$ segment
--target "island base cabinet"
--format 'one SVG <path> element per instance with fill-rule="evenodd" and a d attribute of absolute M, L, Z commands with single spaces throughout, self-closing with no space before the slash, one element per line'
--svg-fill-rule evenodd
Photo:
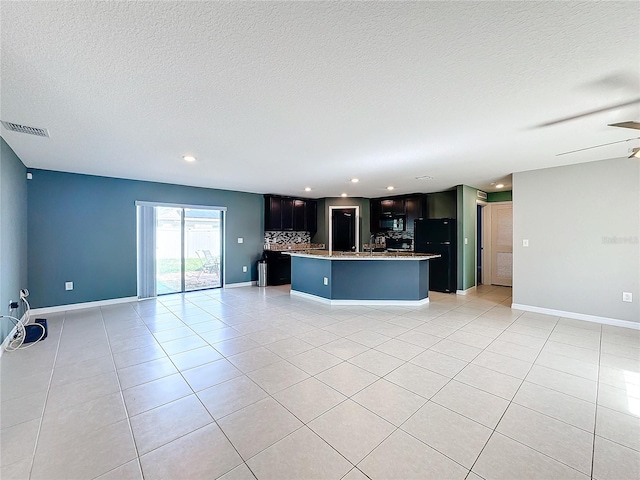
<path fill-rule="evenodd" d="M 376 259 L 356 261 L 322 257 L 303 257 L 292 255 L 291 272 L 291 293 L 306 295 L 334 304 L 356 304 L 407 305 L 420 305 L 428 302 L 429 282 L 429 260 L 406 260 Z"/>

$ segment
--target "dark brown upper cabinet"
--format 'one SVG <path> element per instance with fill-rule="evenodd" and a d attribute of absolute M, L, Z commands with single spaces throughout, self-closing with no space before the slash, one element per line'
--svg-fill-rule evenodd
<path fill-rule="evenodd" d="M 317 229 L 317 201 L 309 199 L 301 199 L 272 195 L 265 195 L 265 206 L 264 219 L 265 231 L 308 231 L 313 234 Z"/>
<path fill-rule="evenodd" d="M 424 218 L 425 214 L 425 208 L 426 204 L 425 197 L 422 195 L 418 196 L 406 198 L 405 202 L 406 220 L 406 230 L 414 230 L 414 221 L 417 219 Z"/>
<path fill-rule="evenodd" d="M 293 226 L 294 224 L 293 220 L 294 214 L 294 199 L 290 198 L 281 198 L 282 231 L 290 231 L 294 230 Z"/>
<path fill-rule="evenodd" d="M 264 212 L 265 216 L 264 227 L 266 231 L 282 231 L 282 202 L 280 197 L 265 195 L 265 210 Z"/>
<path fill-rule="evenodd" d="M 382 232 L 392 230 L 387 226 L 390 217 L 402 222 L 403 227 L 402 230 L 413 230 L 414 226 L 414 220 L 420 218 L 424 218 L 426 209 L 426 197 L 423 193 L 393 197 L 370 199 L 370 224 L 372 233 Z"/>
<path fill-rule="evenodd" d="M 405 198 L 391 198 L 389 199 L 383 199 L 380 201 L 381 209 L 381 213 L 384 215 L 401 215 L 405 213 Z"/>

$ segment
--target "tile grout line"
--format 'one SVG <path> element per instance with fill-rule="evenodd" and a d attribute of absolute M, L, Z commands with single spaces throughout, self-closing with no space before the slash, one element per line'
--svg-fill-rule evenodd
<path fill-rule="evenodd" d="M 513 402 L 513 400 L 517 394 L 529 373 L 535 364 L 535 362 L 541 353 L 553 330 L 549 334 L 538 354 L 532 363 L 530 368 L 518 387 L 508 404 L 492 431 L 484 445 L 477 456 L 471 467 L 469 471 L 472 472 L 477 462 L 491 439 L 496 432 L 498 427 L 504 416 L 510 407 Z M 514 439 L 511 439 L 529 448 L 532 448 Z M 538 451 L 533 449 L 531 450 Z M 500 432 L 497 433 L 501 434 Z M 554 327 L 555 330 L 555 324 Z"/>
<path fill-rule="evenodd" d="M 363 461 L 375 451 L 375 449 L 379 447 L 382 443 L 392 435 L 399 430 L 415 439 L 421 443 L 442 455 L 458 465 L 460 465 L 463 469 L 467 470 L 467 467 L 463 465 L 459 462 L 450 457 L 444 453 L 440 451 L 434 447 L 430 445 L 403 429 L 401 427 L 409 421 L 412 417 L 416 415 L 417 412 L 430 402 L 432 402 L 433 397 L 434 397 L 450 383 L 454 380 L 454 377 L 451 377 L 447 382 L 432 395 L 428 398 L 426 399 L 427 401 L 417 410 L 404 421 L 400 426 L 396 426 L 376 413 L 370 410 L 365 406 L 360 404 L 356 400 L 351 400 L 359 404 L 364 408 L 385 421 L 389 423 L 395 427 L 395 429 L 377 445 L 359 462 L 359 465 Z M 401 367 L 401 366 L 406 365 L 410 361 L 406 361 L 405 363 L 397 367 L 390 372 L 388 372 L 385 376 Z M 469 417 L 467 417 L 456 412 L 446 407 L 442 406 L 442 407 L 466 418 L 467 418 Z M 472 319 L 470 322 L 468 322 L 464 325 L 455 330 L 452 334 L 454 333 L 473 321 Z M 466 479 L 471 472 L 471 468 L 469 468 L 465 477 Z M 405 388 L 389 380 L 386 380 L 401 388 Z M 466 362 L 468 366 L 472 362 Z M 479 423 L 474 420 L 469 418 L 469 419 L 470 420 Z M 421 366 L 413 364 L 411 364 L 419 367 Z M 440 405 L 438 403 L 434 402 L 436 405 Z M 384 377 L 380 377 L 380 379 L 384 379 Z M 410 392 L 411 390 L 406 389 Z M 476 317 L 477 319 L 480 315 Z M 431 370 L 425 369 L 426 370 L 430 371 Z M 375 383 L 379 380 L 375 380 L 377 381 L 373 383 Z M 417 394 L 423 398 L 421 395 Z M 487 439 L 487 443 L 488 441 L 490 439 Z M 364 390 L 364 388 L 361 390 L 360 391 Z M 419 327 L 415 327 L 413 328 L 417 328 Z M 425 350 L 429 350 L 428 348 Z M 436 373 L 438 372 L 434 372 L 432 373 Z M 439 343 L 438 341 L 436 344 Z M 358 391 L 356 394 L 359 393 Z M 348 398 L 351 399 L 351 397 Z M 429 322 L 424 322 L 427 323 Z M 369 387 L 364 387 L 367 388 Z M 416 392 L 411 392 L 414 393 Z M 478 456 L 479 457 L 480 453 Z"/>
<path fill-rule="evenodd" d="M 477 462 L 489 441 L 493 436 L 494 433 L 497 433 L 506 437 L 522 445 L 547 457 L 572 469 L 580 473 L 585 473 L 572 466 L 532 447 L 524 443 L 501 432 L 497 432 L 497 428 L 502 419 L 513 402 L 513 399 L 512 399 L 497 424 L 482 450 L 476 459 L 472 468 Z M 558 320 L 551 331 L 538 355 L 530 367 L 529 372 L 533 367 L 537 359 L 542 352 L 542 350 L 546 344 L 549 340 L 551 334 L 557 325 L 561 317 L 558 317 Z M 522 406 L 516 403 L 516 405 L 523 407 L 550 418 L 576 428 L 575 426 L 563 421 L 524 406 Z M 514 399 L 522 385 L 526 381 L 526 377 L 522 380 L 521 384 L 516 391 L 513 397 Z M 593 453 L 592 455 L 592 464 L 593 462 Z M 552 389 L 550 390 L 557 391 Z M 579 430 L 585 431 L 581 429 Z M 594 433 L 595 436 L 595 430 Z"/>
<path fill-rule="evenodd" d="M 387 420 L 379 415 L 375 412 L 372 411 L 365 406 L 361 404 L 354 400 L 353 401 L 353 396 L 357 395 L 359 393 L 370 386 L 371 385 L 376 383 L 380 380 L 385 379 L 386 375 L 393 372 L 394 371 L 410 362 L 410 360 L 423 353 L 423 352 L 420 353 L 414 356 L 409 360 L 403 361 L 404 363 L 393 369 L 389 372 L 387 372 L 384 376 L 380 377 L 371 384 L 364 387 L 357 392 L 350 396 L 347 396 L 347 399 L 344 400 L 338 404 L 339 405 L 342 403 L 346 402 L 347 400 L 351 400 L 363 408 L 379 418 L 393 426 L 394 428 L 392 432 L 381 440 L 363 459 L 359 462 L 358 463 L 359 465 L 363 461 L 370 455 L 385 441 L 392 435 L 399 430 L 401 430 L 401 426 L 397 426 Z M 418 439 L 409 433 L 402 430 L 405 433 L 409 435 L 417 440 L 422 443 L 429 448 L 430 448 L 436 451 L 452 461 L 457 464 L 462 466 L 462 468 L 466 469 L 466 467 L 453 459 L 449 457 L 443 453 L 438 451 L 438 450 L 431 446 L 423 442 L 421 441 L 423 440 Z M 436 392 L 429 398 L 428 398 L 423 406 L 427 404 L 428 402 L 432 401 L 431 398 L 436 395 L 439 391 L 446 387 L 453 379 L 454 378 L 450 378 L 448 382 L 444 385 Z M 414 330 L 419 327 L 429 322 L 424 322 L 419 325 L 408 330 L 406 333 L 410 331 Z M 468 321 L 465 325 L 463 325 L 450 334 L 450 335 L 454 333 L 462 328 L 472 321 L 473 321 L 472 319 L 469 323 Z M 407 422 L 411 417 L 417 413 L 417 411 L 402 423 L 403 424 Z M 342 364 L 343 363 L 349 363 L 352 365 L 348 360 L 343 360 Z M 324 438 L 320 437 L 323 441 L 328 444 L 328 443 Z M 369 347 L 369 350 L 373 350 L 376 348 L 374 347 Z M 401 386 L 394 383 L 394 385 L 396 385 L 400 388 L 405 388 Z M 361 471 L 357 466 L 356 464 L 353 468 L 357 468 L 360 472 Z M 467 476 L 470 474 L 471 470 L 470 468 L 468 472 L 467 471 Z M 332 388 L 330 385 L 324 384 L 331 388 Z M 324 414 L 324 413 L 316 417 L 317 418 Z M 395 339 L 397 339 L 397 335 L 396 337 L 392 337 Z M 336 405 L 337 406 L 335 406 L 331 408 L 335 408 L 338 406 Z M 321 379 L 317 379 L 319 380 L 323 383 Z M 471 362 L 467 362 L 468 365 Z M 416 365 L 414 365 L 418 367 L 420 366 Z M 424 350 L 428 350 L 428 348 Z M 411 392 L 414 393 L 415 395 L 415 392 Z M 378 376 L 375 374 L 374 374 L 374 375 Z M 450 310 L 451 311 L 454 309 Z M 441 314 L 442 315 L 445 313 Z M 435 342 L 438 343 L 440 342 Z M 396 358 L 398 357 L 393 357 Z M 329 367 L 332 368 L 334 367 Z M 410 391 L 412 390 L 407 390 Z M 420 396 L 422 395 L 417 395 Z M 426 397 L 421 397 L 424 398 Z"/>
<path fill-rule="evenodd" d="M 305 379 L 304 379 L 289 386 L 284 389 L 279 390 L 278 392 L 274 392 L 273 394 L 266 392 L 269 397 L 273 399 L 277 402 L 279 403 L 277 399 L 273 396 L 282 390 L 286 390 L 286 388 L 289 388 L 296 385 L 301 382 L 307 380 Z M 475 317 L 475 319 L 474 319 L 469 322 L 468 322 L 460 327 L 459 327 L 453 332 L 451 333 L 455 333 L 455 331 L 458 331 L 462 329 L 467 325 L 472 322 L 476 319 L 483 315 L 482 312 L 481 314 Z M 411 361 L 416 355 L 415 356 L 408 360 L 400 359 L 398 359 L 403 361 L 403 363 L 397 367 L 396 368 L 396 369 L 401 367 L 401 366 L 405 365 Z M 253 311 L 251 312 L 245 312 L 244 314 L 252 316 L 258 315 L 260 313 L 257 311 L 253 312 Z M 289 364 L 294 365 L 290 363 L 288 360 L 288 358 L 282 357 L 275 352 L 272 351 L 274 354 L 282 359 L 283 361 L 287 361 Z M 353 319 L 354 319 L 358 316 L 353 316 L 355 317 L 351 317 L 344 319 L 337 320 L 339 321 L 337 322 L 342 322 L 347 321 Z M 242 376 L 245 376 L 255 384 L 255 381 L 250 377 L 249 377 L 248 373 L 242 372 Z M 408 330 L 409 331 L 410 331 L 414 330 L 427 323 L 429 322 L 422 322 L 421 325 L 414 327 Z M 184 320 L 182 318 L 178 317 L 179 320 L 187 327 L 191 329 L 191 327 L 189 324 L 185 324 Z M 259 347 L 255 347 L 257 348 L 262 347 L 266 348 L 267 350 L 271 351 L 269 348 L 268 347 L 269 344 L 263 345 L 264 344 L 260 344 Z M 369 347 L 368 345 L 364 345 L 368 350 L 366 351 L 372 351 L 370 350 L 378 351 L 374 348 L 376 347 Z M 386 378 L 384 376 L 383 377 L 379 377 L 372 383 L 376 383 L 378 380 Z M 203 310 L 204 311 L 215 318 L 219 318 L 207 311 Z M 357 392 L 352 395 L 347 397 L 348 399 L 352 399 L 352 397 L 358 393 L 359 392 Z M 208 342 L 206 342 L 207 345 L 215 349 L 215 347 L 211 344 Z M 523 378 L 518 389 L 519 390 L 525 380 Z M 452 311 L 461 307 L 457 306 L 459 307 L 455 307 L 447 311 Z M 342 362 L 340 363 L 351 363 L 347 360 L 342 360 L 341 358 Z M 400 427 L 396 427 L 392 433 L 390 435 L 392 434 L 399 429 L 400 429 Z M 548 336 L 543 345 L 544 348 L 544 344 L 545 346 L 548 340 L 549 342 L 549 338 Z M 383 419 L 388 422 L 387 420 L 382 417 L 381 417 L 373 412 L 371 412 L 375 415 Z M 455 379 L 452 377 L 445 385 L 445 386 L 449 384 L 452 379 Z M 297 336 L 295 334 L 288 338 L 297 338 Z M 191 301 L 192 300 L 186 300 L 188 301 L 191 303 L 192 303 L 197 306 L 197 304 L 196 303 Z M 518 319 L 515 319 L 511 321 L 510 325 L 511 325 Z M 213 416 L 212 414 L 211 417 L 212 417 L 214 422 L 217 423 L 217 422 Z M 293 431 L 290 435 L 294 433 L 294 432 L 299 430 L 301 427 Z M 196 330 L 191 330 L 195 332 L 196 335 L 200 336 L 200 334 L 196 332 L 195 331 Z M 251 334 L 249 333 L 250 334 L 242 335 L 241 335 L 243 338 Z M 369 385 L 365 387 L 362 389 L 358 391 L 360 391 L 367 388 L 371 385 Z M 104 316 L 102 318 L 103 322 L 103 326 L 105 324 Z M 469 332 L 477 335 L 483 335 L 481 334 L 475 333 L 473 332 Z M 367 455 L 367 456 L 377 448 L 377 446 Z M 396 338 L 397 338 L 397 336 L 395 337 L 390 337 L 390 340 Z M 193 393 L 197 395 L 197 393 L 192 389 L 191 389 Z M 379 320 L 387 323 L 390 323 L 385 320 Z M 509 404 L 514 403 L 512 398 Z M 316 377 L 312 375 L 307 378 L 311 378 L 311 377 L 315 378 Z M 433 401 L 431 399 L 427 399 L 427 402 Z M 327 443 L 321 436 L 320 438 L 326 443 Z M 174 314 L 173 315 L 177 316 L 177 314 L 173 312 L 170 312 Z M 113 361 L 113 353 L 111 350 L 112 359 Z M 540 354 L 540 351 L 536 357 L 537 359 Z M 466 362 L 467 366 L 468 365 L 472 362 Z M 303 422 L 302 421 L 303 425 L 307 425 L 308 424 Z M 384 439 L 383 439 L 381 443 L 385 441 L 387 437 Z M 486 351 L 486 347 L 487 348 L 486 346 L 482 351 Z M 182 373 L 180 369 L 177 370 L 179 371 L 177 372 Z M 343 336 L 342 336 L 339 338 L 347 338 Z M 492 340 L 495 341 L 498 337 L 497 337 Z M 343 401 L 339 403 L 342 403 L 347 400 L 343 400 Z M 364 408 L 369 411 L 367 408 L 363 406 L 363 408 Z M 226 359 L 227 357 L 223 355 L 223 359 L 224 357 Z M 313 346 L 314 348 L 318 348 L 319 347 Z M 192 349 L 188 350 L 186 351 L 189 351 L 194 350 Z M 392 357 L 397 358 L 399 357 L 393 357 L 395 356 L 391 355 Z M 228 381 L 233 380 L 231 379 L 227 380 L 225 381 Z M 333 389 L 333 387 L 330 386 L 328 387 Z M 284 408 L 288 411 L 290 411 L 283 406 Z M 446 356 L 448 355 L 446 354 L 441 354 Z M 170 357 L 170 361 L 172 361 L 173 363 L 173 361 Z M 532 365 L 533 366 L 535 363 L 535 359 L 534 362 Z M 267 447 L 268 448 L 273 445 L 273 444 Z M 139 455 L 138 457 L 138 464 L 139 462 Z M 428 348 L 424 351 L 429 350 L 429 348 Z M 490 311 L 492 309 L 490 309 L 486 311 Z M 223 320 L 219 320 L 222 321 L 224 324 L 224 321 Z M 367 329 L 364 329 L 360 331 L 363 331 Z M 530 371 L 532 367 L 531 368 L 530 366 L 529 371 Z M 220 384 L 222 383 L 226 383 L 224 382 L 220 382 Z M 120 389 L 122 393 L 122 388 L 120 388 Z M 319 328 L 317 327 L 316 327 L 312 325 L 315 328 Z M 505 330 L 501 331 L 504 333 Z M 258 385 L 259 388 L 263 388 L 261 387 Z M 443 386 L 440 390 L 445 387 Z M 195 431 L 199 430 L 200 429 L 196 429 Z M 289 435 L 286 436 L 282 438 L 285 438 Z M 419 356 L 422 352 L 418 354 Z M 201 427 L 199 428 L 205 428 L 203 427 L 205 426 Z M 493 431 L 495 432 L 495 427 Z M 163 347 L 160 344 L 161 348 Z M 279 442 L 275 442 L 274 444 L 277 443 Z M 208 298 L 212 298 L 214 297 L 210 297 Z M 496 306 L 498 305 L 500 304 L 496 304 Z M 557 327 L 557 323 L 556 321 L 556 325 Z M 602 340 L 601 338 L 601 342 L 602 344 Z M 179 353 L 183 353 L 185 352 L 181 352 Z M 453 357 L 451 358 L 455 358 L 457 357 Z M 117 374 L 117 370 L 116 368 L 116 372 Z M 246 464 L 246 460 L 244 463 Z M 335 408 L 335 405 L 334 407 L 331 408 Z M 357 470 L 357 467 L 353 467 L 356 468 Z M 376 376 L 378 376 L 377 373 Z M 325 383 L 323 382 L 322 382 L 323 384 Z M 205 409 L 207 408 L 205 407 L 204 407 Z M 442 315 L 445 313 L 441 314 Z M 59 341 L 60 343 L 60 338 Z M 275 342 L 270 342 L 273 343 Z M 384 353 L 386 352 L 381 352 Z M 328 367 L 331 368 L 333 367 Z M 436 373 L 438 372 L 433 372 Z M 405 387 L 400 387 L 403 388 Z M 446 408 L 448 407 L 443 407 Z M 554 417 L 549 417 L 552 418 Z M 432 448 L 434 447 L 429 447 Z M 527 447 L 530 448 L 532 447 Z M 593 457 L 592 460 L 593 462 Z M 247 467 L 248 469 L 248 464 Z M 238 467 L 233 467 L 236 468 Z M 462 305 L 464 305 L 463 303 Z M 435 318 L 437 318 L 436 316 Z M 298 321 L 300 321 L 299 319 Z M 304 321 L 303 323 L 305 323 Z M 389 341 L 388 339 L 387 341 Z M 439 341 L 441 341 L 440 339 Z M 358 343 L 357 341 L 356 343 Z M 196 368 L 195 366 L 194 368 Z M 264 368 L 263 366 L 262 368 Z M 298 366 L 297 368 L 299 368 Z M 426 370 L 428 370 L 427 368 Z M 251 373 L 250 371 L 249 373 Z M 307 373 L 306 371 L 305 373 Z M 219 385 L 218 383 L 217 385 Z M 290 413 L 292 413 L 291 411 Z M 558 420 L 557 418 L 556 420 Z M 191 431 L 190 433 L 192 433 Z M 185 435 L 187 435 L 186 433 Z M 181 438 L 180 436 L 179 438 Z M 280 441 L 279 439 L 278 441 Z M 518 443 L 520 443 L 519 441 Z M 533 450 L 535 450 L 534 448 Z M 242 458 L 241 456 L 240 458 Z M 351 463 L 350 461 L 349 463 Z M 560 463 L 562 463 L 561 461 Z M 555 326 L 554 327 L 555 329 Z M 163 350 L 164 352 L 164 349 Z M 542 349 L 541 350 L 542 352 Z M 387 374 L 388 376 L 388 373 Z M 517 391 L 516 392 L 517 394 Z M 436 393 L 437 395 L 437 392 Z M 435 397 L 435 394 L 434 395 Z M 515 395 L 514 396 L 515 398 Z M 355 403 L 355 400 L 354 401 Z M 505 411 L 506 413 L 506 410 Z M 314 433 L 315 435 L 315 432 Z M 228 441 L 228 438 L 227 439 Z M 135 439 L 134 440 L 135 442 Z M 484 447 L 483 448 L 484 450 Z"/>
<path fill-rule="evenodd" d="M 44 403 L 34 446 L 32 453 L 31 464 L 29 470 L 29 478 L 31 478 L 35 464 L 35 460 L 42 427 L 49 397 L 51 386 L 61 342 L 63 332 L 66 321 L 66 312 L 65 312 L 56 347 L 56 352 L 53 361 Z"/>
<path fill-rule="evenodd" d="M 144 473 L 142 470 L 138 448 L 135 437 L 133 433 L 132 427 L 129 415 L 123 393 L 123 391 L 113 353 L 109 339 L 109 335 L 106 327 L 103 313 L 101 307 L 98 307 L 109 350 L 112 364 L 114 369 L 115 376 L 118 383 L 120 398 L 122 402 L 131 439 L 132 439 L 136 455 L 137 466 L 142 479 L 144 479 Z M 98 477 L 116 469 L 127 463 L 126 461 L 124 464 L 117 466 L 113 469 L 107 472 L 104 472 L 98 475 Z M 140 318 L 138 312 L 136 311 L 138 318 Z"/>
<path fill-rule="evenodd" d="M 221 433 L 222 433 L 229 444 L 235 451 L 239 457 L 243 462 L 239 464 L 230 469 L 228 472 L 223 473 L 224 476 L 229 472 L 233 470 L 244 463 L 250 471 L 253 476 L 257 478 L 249 466 L 244 458 L 240 453 L 227 434 L 218 423 L 215 417 L 209 411 L 195 391 L 184 376 L 182 371 L 176 366 L 172 359 L 170 355 L 166 354 L 166 350 L 165 353 L 171 362 L 178 371 L 182 378 L 192 391 L 192 393 L 205 410 L 212 420 L 212 422 L 202 426 L 192 431 L 178 437 L 168 442 L 161 445 L 147 453 L 149 453 L 167 445 L 179 439 L 191 434 L 208 426 L 214 423 Z M 255 384 L 252 379 L 245 373 L 241 376 L 245 376 Z M 224 359 L 228 358 L 220 352 L 217 352 L 223 355 Z M 216 351 L 214 347 L 207 342 L 207 344 L 211 346 Z M 182 318 L 178 317 L 183 323 Z M 233 380 L 233 378 L 232 378 L 225 381 Z M 220 382 L 218 385 L 226 382 Z M 164 350 L 164 349 L 160 344 L 160 347 Z M 256 404 L 255 402 L 250 405 Z M 186 300 L 192 303 L 190 300 Z M 218 318 L 215 315 L 214 318 Z M 166 404 L 171 403 L 170 401 Z M 197 366 L 193 368 L 198 368 Z M 239 377 L 234 377 L 235 379 Z M 211 388 L 210 386 L 206 388 Z M 185 396 L 181 398 L 186 398 Z M 157 406 L 153 408 L 158 408 Z M 151 409 L 147 411 L 154 410 Z M 197 333 L 195 334 L 200 336 Z M 260 388 L 260 386 L 256 384 Z M 269 395 L 266 391 L 267 395 Z M 183 353 L 185 352 L 180 352 Z M 212 363 L 214 362 L 209 362 Z M 220 417 L 223 418 L 225 417 Z"/>
<path fill-rule="evenodd" d="M 591 468 L 590 475 L 591 479 L 593 479 L 594 472 L 595 456 L 596 428 L 597 429 L 598 402 L 600 390 L 600 365 L 602 353 L 602 338 L 603 334 L 601 325 L 600 330 L 600 338 L 598 354 L 598 371 L 596 387 L 596 394 L 594 414 L 594 428 L 592 442 Z"/>
<path fill-rule="evenodd" d="M 406 424 L 409 420 L 415 416 L 418 412 L 421 409 L 430 402 L 431 402 L 454 413 L 470 420 L 481 425 L 486 427 L 486 426 L 467 416 L 453 410 L 449 408 L 434 401 L 433 402 L 433 398 L 448 385 L 453 381 L 455 380 L 455 374 L 453 377 L 449 378 L 449 380 L 440 388 L 432 395 L 430 396 L 424 404 L 404 421 L 401 425 L 396 428 L 396 430 L 400 430 L 404 433 L 410 436 L 428 447 L 436 451 L 442 455 L 449 459 L 455 463 L 461 466 L 462 468 L 467 469 L 467 467 L 456 460 L 452 458 L 443 452 L 442 452 L 433 446 L 428 444 L 419 438 L 403 429 L 402 429 L 402 425 Z M 471 469 L 473 466 L 472 467 L 468 469 L 467 476 L 466 474 L 465 479 L 471 473 Z M 470 360 L 469 362 L 466 362 L 467 364 L 463 369 L 467 366 L 471 364 Z M 444 376 L 445 375 L 439 374 L 436 372 L 432 372 L 433 373 Z M 390 380 L 386 380 L 392 383 L 396 384 Z M 480 455 L 479 453 L 477 458 L 476 456 L 476 461 L 477 459 Z M 424 369 L 426 370 L 431 372 L 431 371 L 432 370 Z M 403 388 L 405 388 L 399 385 L 398 385 L 399 387 Z M 490 438 L 490 436 L 487 440 L 487 443 Z M 473 388 L 477 388 L 478 387 L 474 387 L 470 386 Z M 415 365 L 419 367 L 421 366 L 417 365 Z M 484 390 L 478 389 L 479 390 L 483 391 Z M 455 358 L 457 357 L 453 357 L 451 358 Z M 488 393 L 490 392 L 486 392 L 484 393 Z M 420 367 L 423 368 L 425 367 Z"/>

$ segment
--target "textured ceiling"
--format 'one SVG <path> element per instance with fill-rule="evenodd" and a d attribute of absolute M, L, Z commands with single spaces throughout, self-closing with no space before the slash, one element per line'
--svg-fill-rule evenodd
<path fill-rule="evenodd" d="M 254 192 L 314 196 L 382 196 L 390 184 L 400 193 L 437 191 L 462 183 L 492 191 L 490 183 L 507 179 L 512 172 L 626 156 L 638 140 L 562 156 L 556 154 L 640 136 L 640 131 L 606 127 L 607 123 L 640 119 L 639 104 L 544 128 L 531 128 L 538 124 L 640 97 L 640 10 L 637 2 L 169 2 L 1 2 L 1 82 L 0 113 L 2 120 L 49 129 L 52 138 L 41 138 L 2 130 L 2 135 L 28 167 Z M 190 152 L 198 161 L 187 165 L 180 157 Z M 354 176 L 361 180 L 356 186 L 347 181 Z M 433 180 L 415 180 L 426 174 Z"/>

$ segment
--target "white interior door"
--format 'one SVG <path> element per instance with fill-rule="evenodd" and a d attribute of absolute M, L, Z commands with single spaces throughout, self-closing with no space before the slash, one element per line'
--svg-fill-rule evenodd
<path fill-rule="evenodd" d="M 513 254 L 513 225 L 512 204 L 492 205 L 491 211 L 491 283 L 495 285 L 512 286 Z"/>

